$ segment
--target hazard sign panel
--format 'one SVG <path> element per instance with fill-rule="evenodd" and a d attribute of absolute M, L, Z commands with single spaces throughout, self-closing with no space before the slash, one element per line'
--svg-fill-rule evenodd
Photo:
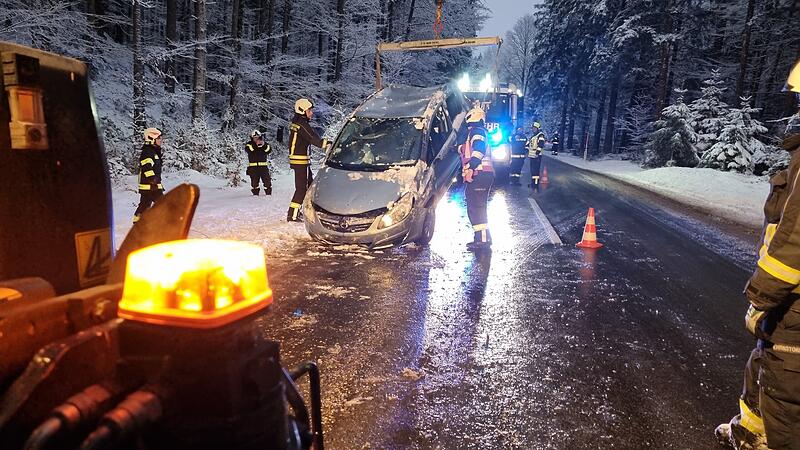
<path fill-rule="evenodd" d="M 101 284 L 105 281 L 109 272 L 112 254 L 110 229 L 107 228 L 75 234 L 75 240 L 78 272 L 80 287 L 86 287 Z"/>

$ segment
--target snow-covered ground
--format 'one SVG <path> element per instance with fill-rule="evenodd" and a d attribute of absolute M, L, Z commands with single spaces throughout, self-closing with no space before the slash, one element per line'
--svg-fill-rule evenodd
<path fill-rule="evenodd" d="M 766 177 L 757 177 L 709 169 L 670 167 L 651 169 L 643 169 L 638 165 L 629 161 L 611 160 L 585 161 L 578 157 L 562 154 L 556 158 L 561 161 L 577 167 L 602 174 L 637 186 L 726 219 L 754 228 L 760 228 L 763 220 L 763 204 L 769 192 L 769 184 Z"/>
<path fill-rule="evenodd" d="M 191 183 L 200 186 L 200 198 L 190 232 L 190 237 L 229 239 L 248 241 L 263 246 L 267 256 L 280 254 L 281 250 L 295 247 L 299 241 L 311 241 L 302 224 L 286 222 L 286 215 L 289 203 L 294 190 L 293 172 L 273 173 L 273 196 L 265 196 L 262 191 L 260 196 L 252 196 L 248 177 L 246 184 L 236 187 L 227 186 L 227 181 L 207 176 L 191 170 L 185 170 L 174 173 L 165 173 L 162 180 L 166 190 L 170 190 L 181 183 Z M 131 176 L 114 187 L 112 191 L 114 212 L 115 234 L 115 243 L 119 247 L 132 225 L 133 212 L 138 204 L 139 196 L 136 190 L 136 176 Z"/>

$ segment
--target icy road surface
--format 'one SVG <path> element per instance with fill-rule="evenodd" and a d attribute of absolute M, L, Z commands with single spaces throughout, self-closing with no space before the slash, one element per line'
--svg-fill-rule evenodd
<path fill-rule="evenodd" d="M 370 253 L 356 247 L 328 247 L 309 241 L 301 225 L 281 223 L 291 190 L 280 180 L 276 199 L 252 198 L 247 190 L 204 187 L 192 235 L 244 239 L 264 245 L 276 302 L 260 321 L 265 336 L 281 341 L 283 362 L 291 367 L 305 359 L 316 359 L 321 367 L 326 446 L 332 449 L 384 448 L 625 449 L 659 448 L 714 449 L 713 428 L 736 412 L 743 365 L 753 342 L 742 328 L 745 301 L 741 293 L 753 260 L 755 235 L 615 181 L 545 158 L 551 183 L 533 196 L 525 186 L 496 188 L 490 203 L 490 219 L 495 242 L 492 254 L 473 255 L 463 248 L 471 236 L 463 204 L 463 193 L 456 189 L 438 206 L 437 231 L 429 248 L 409 247 Z M 577 250 L 588 206 L 596 208 L 599 238 L 606 246 L 597 252 Z M 533 197 L 565 245 L 556 245 L 530 202 Z M 135 196 L 114 195 L 125 209 Z"/>

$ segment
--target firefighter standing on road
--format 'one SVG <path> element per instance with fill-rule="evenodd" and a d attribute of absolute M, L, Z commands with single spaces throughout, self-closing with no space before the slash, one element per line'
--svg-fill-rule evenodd
<path fill-rule="evenodd" d="M 528 156 L 530 163 L 530 169 L 532 180 L 529 186 L 530 188 L 538 190 L 539 186 L 542 155 L 545 144 L 545 135 L 541 130 L 541 126 L 539 122 L 534 122 L 533 127 L 533 134 L 527 144 Z"/>
<path fill-rule="evenodd" d="M 161 183 L 162 165 L 162 150 L 161 146 L 162 142 L 162 132 L 156 128 L 148 128 L 143 132 L 144 142 L 140 157 L 140 165 L 138 177 L 138 191 L 140 195 L 140 201 L 138 206 L 134 213 L 133 222 L 137 222 L 143 212 L 151 207 L 163 194 L 164 189 Z"/>
<path fill-rule="evenodd" d="M 728 423 L 720 425 L 715 432 L 720 442 L 737 449 L 765 449 L 779 450 L 800 448 L 800 331 L 800 133 L 800 118 L 796 114 L 790 122 L 781 148 L 792 154 L 788 169 L 778 173 L 770 179 L 771 191 L 764 208 L 766 225 L 757 266 L 747 285 L 745 292 L 750 305 L 745 317 L 746 328 L 759 340 L 745 368 L 744 387 L 739 401 L 740 413 Z M 790 74 L 788 86 L 792 92 L 800 92 L 800 63 Z"/>
<path fill-rule="evenodd" d="M 491 245 L 491 237 L 489 232 L 487 206 L 489 194 L 494 181 L 494 175 L 491 160 L 491 151 L 487 138 L 487 133 L 485 129 L 485 113 L 481 108 L 477 107 L 468 112 L 466 119 L 468 130 L 466 141 L 459 148 L 462 159 L 463 175 L 466 186 L 465 193 L 468 216 L 473 227 L 474 239 L 467 247 L 471 250 L 488 249 Z"/>
<path fill-rule="evenodd" d="M 519 185 L 520 183 L 521 174 L 527 154 L 527 136 L 525 135 L 523 127 L 518 127 L 516 132 L 512 139 L 512 152 L 511 159 L 512 157 L 510 172 L 511 184 Z"/>
<path fill-rule="evenodd" d="M 560 148 L 560 138 L 559 133 L 557 130 L 554 134 L 551 142 L 552 148 L 551 154 L 554 156 L 557 156 L 559 152 Z"/>
<path fill-rule="evenodd" d="M 251 133 L 250 142 L 246 144 L 245 148 L 248 159 L 248 167 L 246 172 L 249 176 L 251 180 L 251 191 L 254 196 L 258 196 L 260 191 L 259 187 L 260 183 L 264 186 L 265 195 L 271 195 L 272 192 L 270 172 L 268 164 L 267 157 L 272 151 L 271 145 L 265 143 L 261 132 L 256 129 Z"/>
<path fill-rule="evenodd" d="M 287 215 L 287 220 L 291 222 L 300 222 L 300 209 L 308 188 L 313 180 L 311 172 L 309 146 L 312 145 L 323 149 L 327 148 L 327 141 L 320 138 L 310 125 L 310 120 L 313 116 L 313 104 L 309 99 L 301 98 L 295 104 L 295 115 L 290 125 L 289 144 L 289 155 L 290 167 L 294 170 L 295 178 L 295 191 L 290 204 Z"/>

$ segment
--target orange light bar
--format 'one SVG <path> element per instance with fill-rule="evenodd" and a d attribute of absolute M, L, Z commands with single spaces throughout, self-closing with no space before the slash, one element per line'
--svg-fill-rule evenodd
<path fill-rule="evenodd" d="M 155 324 L 195 328 L 214 328 L 228 324 L 269 306 L 272 302 L 272 292 L 268 283 L 264 254 L 261 247 L 251 244 L 233 241 L 199 239 L 167 242 L 142 249 L 129 254 L 122 299 L 119 304 L 119 317 L 131 320 Z"/>

